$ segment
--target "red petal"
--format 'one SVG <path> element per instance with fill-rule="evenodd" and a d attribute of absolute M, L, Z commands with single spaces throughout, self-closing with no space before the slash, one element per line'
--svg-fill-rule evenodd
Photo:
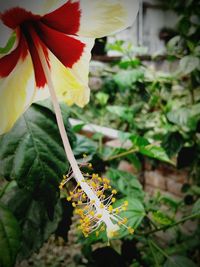
<path fill-rule="evenodd" d="M 13 29 L 17 28 L 19 25 L 26 21 L 35 21 L 39 19 L 40 19 L 40 17 L 39 15 L 35 15 L 30 12 L 25 10 L 25 9 L 19 7 L 15 7 L 15 8 L 10 9 L 2 14 L 1 17 L 1 19 L 5 25 Z"/>
<path fill-rule="evenodd" d="M 83 52 L 85 45 L 85 44 L 74 38 L 59 32 L 46 26 L 45 24 L 39 22 L 38 24 L 37 22 L 38 28 L 38 33 L 41 39 L 44 43 L 51 51 L 62 63 L 64 65 L 71 68 L 75 62 L 76 63 L 79 60 Z"/>
<path fill-rule="evenodd" d="M 44 87 L 47 82 L 40 59 L 38 53 L 38 48 L 39 50 L 41 46 L 48 63 L 48 53 L 47 48 L 43 45 L 34 29 L 32 28 L 34 27 L 30 26 L 29 25 L 28 30 L 29 35 L 27 35 L 29 49 L 31 56 L 33 64 L 35 77 L 36 82 L 36 86 L 39 88 Z"/>
<path fill-rule="evenodd" d="M 0 58 L 0 77 L 6 77 L 10 74 L 17 64 L 20 58 L 21 59 L 23 60 L 26 56 L 28 52 L 28 47 L 25 39 L 23 35 L 20 34 L 20 39 L 18 45 L 15 50 L 13 50 L 10 54 L 3 56 L 5 57 Z"/>
<path fill-rule="evenodd" d="M 80 24 L 80 14 L 79 3 L 77 2 L 73 3 L 69 0 L 68 2 L 59 8 L 52 12 L 44 16 L 44 17 L 40 20 L 50 27 L 61 32 L 68 34 L 75 34 L 78 32 Z"/>

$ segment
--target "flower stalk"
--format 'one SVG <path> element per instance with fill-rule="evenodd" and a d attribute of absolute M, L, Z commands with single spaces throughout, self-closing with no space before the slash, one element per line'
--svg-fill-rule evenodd
<path fill-rule="evenodd" d="M 83 233 L 87 236 L 90 232 L 98 228 L 102 222 L 105 224 L 108 238 L 113 237 L 115 233 L 120 229 L 116 222 L 120 220 L 113 214 L 112 209 L 110 205 L 115 198 L 108 198 L 107 205 L 104 204 L 105 200 L 100 196 L 98 192 L 103 192 L 93 186 L 97 180 L 93 181 L 94 184 L 86 180 L 80 169 L 72 151 L 67 134 L 65 129 L 63 120 L 60 108 L 52 80 L 50 70 L 47 63 L 42 47 L 41 46 L 38 50 L 39 57 L 41 62 L 46 79 L 54 109 L 59 130 L 62 140 L 65 152 L 68 160 L 71 166 L 71 174 L 67 176 L 71 177 L 70 178 L 74 177 L 76 181 L 79 188 L 79 199 L 77 203 L 83 204 L 83 198 L 84 196 L 88 203 L 86 206 L 88 210 L 88 213 L 83 212 L 82 217 L 84 218 L 82 226 Z M 61 184 L 61 188 L 69 179 L 65 178 Z M 71 200 L 76 194 L 78 193 L 71 195 Z M 94 222 L 91 227 L 90 222 Z M 75 202 L 71 203 L 76 206 Z M 109 185 L 105 186 L 109 188 Z M 111 200 L 111 203 L 108 201 Z"/>

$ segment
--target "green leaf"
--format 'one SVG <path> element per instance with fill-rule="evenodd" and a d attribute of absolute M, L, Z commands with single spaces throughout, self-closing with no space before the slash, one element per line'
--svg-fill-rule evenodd
<path fill-rule="evenodd" d="M 0 204 L 0 266 L 3 267 L 10 267 L 14 266 L 16 258 L 16 256 L 20 247 L 21 237 L 21 233 L 19 225 L 16 219 L 10 210 L 5 206 L 1 203 Z"/>
<path fill-rule="evenodd" d="M 86 137 L 81 135 L 77 135 L 77 141 L 74 147 L 73 151 L 75 156 L 81 156 L 82 158 L 83 154 L 91 155 L 94 155 L 97 150 L 97 144 L 93 141 L 90 139 Z"/>
<path fill-rule="evenodd" d="M 156 212 L 152 212 L 152 217 L 155 222 L 162 225 L 168 225 L 174 222 L 169 216 L 161 211 L 154 211 Z"/>
<path fill-rule="evenodd" d="M 189 74 L 190 73 L 199 67 L 200 63 L 200 62 L 199 58 L 191 55 L 190 55 L 183 57 L 180 61 L 180 67 L 181 71 L 185 74 Z"/>
<path fill-rule="evenodd" d="M 132 198 L 127 197 L 129 198 L 124 198 L 116 201 L 115 205 L 112 206 L 117 207 L 118 207 L 124 203 L 124 201 L 128 201 L 128 206 L 127 210 L 120 213 L 120 217 L 128 219 L 127 226 L 129 226 L 133 228 L 135 230 L 141 223 L 145 215 L 145 211 L 144 207 L 142 203 L 139 199 L 131 197 Z M 117 238 L 121 238 L 127 235 L 131 235 L 130 234 L 126 228 L 122 226 L 121 225 L 119 232 L 119 236 L 118 234 Z"/>
<path fill-rule="evenodd" d="M 182 136 L 179 132 L 169 132 L 163 137 L 162 144 L 162 145 L 167 153 L 170 157 L 173 156 L 178 153 L 184 144 L 184 140 Z"/>
<path fill-rule="evenodd" d="M 143 199 L 144 195 L 144 193 L 142 189 L 142 186 L 136 177 L 130 173 L 123 171 L 111 168 L 109 168 L 106 175 L 111 179 L 111 182 L 116 189 L 124 195 L 126 196 Z"/>
<path fill-rule="evenodd" d="M 119 88 L 126 89 L 127 87 L 131 87 L 132 84 L 135 83 L 140 80 L 144 78 L 144 74 L 143 71 L 136 69 L 134 70 L 126 70 L 118 72 L 113 78 L 114 78 L 114 80 L 119 87 Z"/>
<path fill-rule="evenodd" d="M 72 131 L 75 133 L 79 133 L 85 125 L 84 123 L 79 123 L 81 124 L 78 124 L 74 126 L 73 125 Z"/>
<path fill-rule="evenodd" d="M 27 189 L 32 193 L 35 199 L 40 199 L 45 203 L 49 216 L 53 217 L 53 209 L 59 195 L 59 191 L 58 186 L 63 174 L 68 170 L 68 165 L 54 114 L 49 108 L 34 103 L 17 122 L 10 132 L 0 137 L 0 176 L 1 176 L 7 179 L 16 179 L 19 186 Z M 69 128 L 68 121 L 65 120 L 66 131 Z"/>
<path fill-rule="evenodd" d="M 100 105 L 103 106 L 107 104 L 109 97 L 109 95 L 103 92 L 99 92 L 95 95 Z"/>
<path fill-rule="evenodd" d="M 183 107 L 176 110 L 173 110 L 166 114 L 169 121 L 181 127 L 187 127 L 189 131 L 190 130 L 195 130 L 199 119 L 200 119 L 200 103 L 196 104 L 191 107 Z"/>
<path fill-rule="evenodd" d="M 139 150 L 140 153 L 146 156 L 156 159 L 167 162 L 172 164 L 172 163 L 165 151 L 162 147 L 154 146 L 149 146 L 151 145 L 144 147 L 140 147 Z"/>
<path fill-rule="evenodd" d="M 22 238 L 21 246 L 20 250 L 18 254 L 18 259 L 21 260 L 28 257 L 30 255 L 35 251 L 38 250 L 49 237 L 57 228 L 58 224 L 61 219 L 61 205 L 60 201 L 56 204 L 55 209 L 54 216 L 52 220 L 49 219 L 46 212 L 46 208 L 42 202 L 37 201 L 33 200 L 31 194 L 27 191 L 18 187 L 15 181 L 12 181 L 10 184 L 1 200 L 6 204 L 13 213 L 17 219 L 19 223 L 22 233 Z"/>
<path fill-rule="evenodd" d="M 132 135 L 129 137 L 129 138 L 133 144 L 134 146 L 138 147 L 142 147 L 146 146 L 150 144 L 148 140 L 145 138 L 138 135 L 134 135 L 136 134 Z"/>
<path fill-rule="evenodd" d="M 0 47 L 0 54 L 5 54 L 9 52 L 12 48 L 15 42 L 16 38 L 16 34 L 14 32 L 9 39 L 5 47 L 1 48 L 3 47 Z"/>
<path fill-rule="evenodd" d="M 113 105 L 112 106 L 108 106 L 106 107 L 107 111 L 111 113 L 112 114 L 116 115 L 116 116 L 121 118 L 125 120 L 125 121 L 129 121 L 133 119 L 133 118 L 132 110 L 130 113 L 130 109 L 128 107 Z"/>
<path fill-rule="evenodd" d="M 131 155 L 127 155 L 126 157 L 130 162 L 131 163 L 132 163 L 135 168 L 139 171 L 141 170 L 142 166 L 141 162 L 137 155 L 135 154 L 129 154 Z"/>
<path fill-rule="evenodd" d="M 176 256 L 172 256 L 168 259 L 167 260 L 164 265 L 164 267 L 197 267 L 197 265 L 192 261 L 188 258 L 184 256 L 178 255 L 174 255 Z"/>
<path fill-rule="evenodd" d="M 131 141 L 134 147 L 138 148 L 138 152 L 146 156 L 153 158 L 170 163 L 172 163 L 165 151 L 162 147 L 150 144 L 148 140 L 146 138 L 136 135 L 131 135 L 129 138 Z"/>
<path fill-rule="evenodd" d="M 199 199 L 194 203 L 192 211 L 193 214 L 198 214 L 198 212 L 200 217 L 200 199 Z"/>

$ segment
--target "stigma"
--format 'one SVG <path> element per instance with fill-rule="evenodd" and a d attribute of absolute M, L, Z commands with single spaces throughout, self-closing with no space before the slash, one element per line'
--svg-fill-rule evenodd
<path fill-rule="evenodd" d="M 87 236 L 95 231 L 97 238 L 101 232 L 106 232 L 108 239 L 112 238 L 117 237 L 121 226 L 126 227 L 130 234 L 133 234 L 134 230 L 126 225 L 128 221 L 128 218 L 123 218 L 119 215 L 122 211 L 126 211 L 128 207 L 128 201 L 126 201 L 121 205 L 117 207 L 115 204 L 116 200 L 117 190 L 113 189 L 110 184 L 110 180 L 105 177 L 101 177 L 95 173 L 85 173 L 81 170 L 83 179 L 77 182 L 76 186 L 70 191 L 68 191 L 67 201 L 70 201 L 75 209 L 74 208 L 74 213 L 80 217 L 77 227 L 77 229 L 81 231 L 85 237 L 89 237 Z M 60 184 L 60 189 L 67 188 L 67 184 L 74 176 L 71 168 L 66 176 L 65 174 Z M 80 169 L 84 168 L 92 169 L 91 163 L 84 162 L 79 165 Z"/>

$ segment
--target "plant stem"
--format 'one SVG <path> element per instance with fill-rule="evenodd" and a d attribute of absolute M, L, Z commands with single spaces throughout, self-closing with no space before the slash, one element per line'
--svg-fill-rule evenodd
<path fill-rule="evenodd" d="M 171 260 L 168 254 L 162 249 L 158 246 L 157 245 L 153 240 L 149 240 L 149 241 L 154 247 L 155 248 L 168 259 Z"/>
<path fill-rule="evenodd" d="M 144 233 L 140 233 L 143 235 L 147 235 L 155 233 L 160 231 L 164 231 L 175 226 L 185 222 L 185 221 L 198 217 L 200 215 L 199 213 L 195 213 L 193 214 L 192 214 L 183 218 L 180 220 L 176 222 L 169 225 L 164 226 L 150 231 Z"/>
<path fill-rule="evenodd" d="M 67 134 L 65 129 L 63 120 L 60 108 L 55 91 L 53 83 L 51 76 L 50 70 L 47 63 L 44 53 L 41 47 L 38 49 L 38 53 L 43 69 L 46 79 L 54 109 L 59 130 L 62 140 L 66 156 L 71 166 L 74 176 L 75 179 L 80 186 L 83 190 L 89 199 L 89 200 L 93 200 L 95 203 L 94 205 L 97 212 L 98 213 L 103 213 L 102 217 L 102 221 L 106 224 L 107 228 L 111 229 L 114 228 L 115 224 L 113 224 L 112 220 L 111 222 L 110 215 L 107 209 L 102 209 L 101 206 L 101 202 L 91 187 L 89 186 L 80 170 L 71 148 Z"/>
<path fill-rule="evenodd" d="M 154 253 L 151 241 L 148 239 L 148 244 L 151 251 L 151 253 L 153 256 L 155 263 L 156 267 L 160 267 L 160 266 L 157 260 L 155 253 Z"/>
<path fill-rule="evenodd" d="M 0 199 L 1 199 L 6 191 L 10 184 L 10 182 L 6 183 L 0 192 Z"/>
<path fill-rule="evenodd" d="M 137 148 L 133 148 L 133 149 L 126 151 L 116 155 L 110 157 L 106 159 L 103 160 L 105 161 L 111 161 L 111 160 L 126 156 L 133 153 L 137 152 L 140 150 Z"/>
<path fill-rule="evenodd" d="M 139 152 L 139 147 L 134 147 L 136 148 L 133 148 L 129 150 L 118 154 L 107 158 L 105 159 L 104 160 L 104 161 L 108 161 L 122 157 L 123 157 L 136 152 Z M 154 143 L 149 144 L 144 147 L 146 148 L 150 148 L 156 145 L 157 143 L 158 145 L 158 142 L 154 142 Z"/>

